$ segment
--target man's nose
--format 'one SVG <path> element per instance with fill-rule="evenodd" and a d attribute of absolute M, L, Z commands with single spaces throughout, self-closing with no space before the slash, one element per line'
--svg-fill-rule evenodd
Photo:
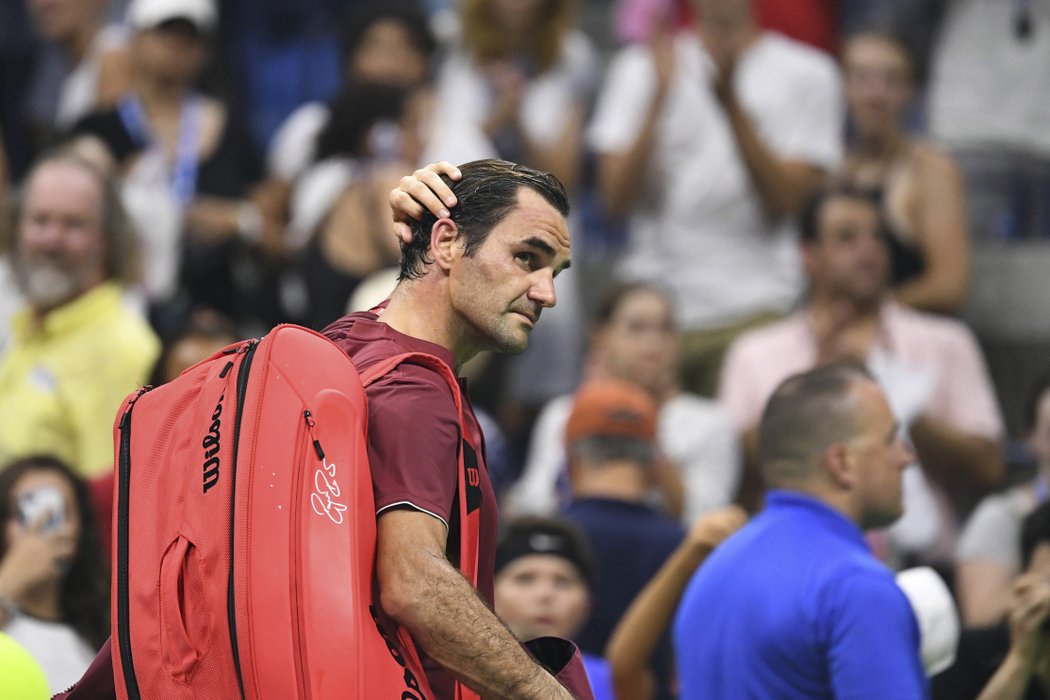
<path fill-rule="evenodd" d="M 547 308 L 556 306 L 556 293 L 554 283 L 553 274 L 548 270 L 537 270 L 534 274 L 533 283 L 528 294 L 528 298 L 539 303 L 542 307 Z"/>

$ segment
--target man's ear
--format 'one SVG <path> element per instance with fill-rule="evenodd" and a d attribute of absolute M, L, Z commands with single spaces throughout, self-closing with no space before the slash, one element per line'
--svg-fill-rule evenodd
<path fill-rule="evenodd" d="M 851 490 L 856 486 L 857 476 L 854 463 L 850 456 L 847 446 L 843 443 L 834 443 L 825 449 L 823 456 L 823 465 L 832 482 L 838 487 Z"/>
<path fill-rule="evenodd" d="M 436 265 L 446 270 L 450 268 L 452 264 L 463 252 L 463 244 L 459 233 L 457 224 L 450 218 L 441 218 L 432 226 L 430 245 L 430 253 Z"/>

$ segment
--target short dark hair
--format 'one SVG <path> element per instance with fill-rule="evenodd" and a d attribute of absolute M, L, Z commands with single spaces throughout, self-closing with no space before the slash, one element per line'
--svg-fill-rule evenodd
<path fill-rule="evenodd" d="M 872 380 L 871 376 L 861 364 L 847 362 L 841 362 L 823 366 L 788 378 L 779 385 L 765 406 L 758 433 L 760 461 L 764 476 L 771 483 L 807 476 L 819 462 L 822 454 L 830 444 L 850 439 L 857 429 L 857 415 L 850 405 L 852 388 L 859 382 Z"/>
<path fill-rule="evenodd" d="M 656 454 L 656 448 L 653 442 L 628 437 L 599 435 L 583 438 L 575 441 L 567 447 L 570 456 L 575 459 L 580 458 L 586 459 L 590 464 L 598 466 L 610 462 L 630 461 L 636 464 L 639 468 L 648 468 L 652 463 Z"/>
<path fill-rule="evenodd" d="M 7 522 L 15 516 L 13 493 L 18 482 L 27 472 L 44 471 L 57 474 L 71 486 L 80 516 L 80 532 L 71 564 L 60 585 L 59 605 L 62 622 L 70 626 L 94 649 L 100 648 L 110 634 L 108 557 L 102 550 L 93 504 L 88 485 L 62 460 L 50 455 L 33 455 L 16 460 L 0 468 L 0 561 L 6 554 L 10 545 L 5 534 Z"/>
<path fill-rule="evenodd" d="M 457 205 L 450 210 L 450 217 L 465 240 L 465 254 L 471 257 L 484 242 L 491 230 L 517 206 L 520 189 L 527 188 L 539 194 L 563 216 L 568 216 L 569 210 L 568 196 L 563 185 L 554 175 L 503 160 L 488 159 L 473 161 L 458 167 L 463 177 L 457 182 L 442 176 L 457 198 Z M 428 256 L 432 229 L 438 218 L 426 211 L 421 219 L 412 223 L 412 243 L 402 243 L 401 269 L 399 279 L 413 279 L 421 277 L 433 260 Z"/>
<path fill-rule="evenodd" d="M 1050 544 L 1050 502 L 1044 502 L 1023 519 L 1021 527 L 1020 547 L 1021 551 L 1022 569 L 1027 569 L 1037 546 L 1044 543 Z"/>
<path fill-rule="evenodd" d="M 832 200 L 842 198 L 860 201 L 873 205 L 877 211 L 879 231 L 881 235 L 886 236 L 886 226 L 882 213 L 882 191 L 878 188 L 859 188 L 842 184 L 820 188 L 810 195 L 799 214 L 798 221 L 799 237 L 801 242 L 806 245 L 815 243 L 819 240 L 820 232 L 820 217 L 825 204 Z"/>

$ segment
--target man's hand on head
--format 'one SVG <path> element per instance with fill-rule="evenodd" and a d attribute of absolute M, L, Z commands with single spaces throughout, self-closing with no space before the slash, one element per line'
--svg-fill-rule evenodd
<path fill-rule="evenodd" d="M 440 178 L 442 174 L 457 182 L 462 177 L 458 167 L 443 161 L 430 164 L 408 176 L 402 177 L 398 186 L 390 191 L 389 202 L 392 212 L 395 234 L 401 241 L 407 244 L 412 240 L 411 222 L 420 219 L 427 211 L 439 218 L 445 218 L 450 215 L 448 209 L 455 206 L 457 202 L 455 195 L 445 182 Z"/>

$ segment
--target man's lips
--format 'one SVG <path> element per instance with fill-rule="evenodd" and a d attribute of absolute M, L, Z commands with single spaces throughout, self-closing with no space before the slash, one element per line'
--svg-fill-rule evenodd
<path fill-rule="evenodd" d="M 513 312 L 524 318 L 528 321 L 530 326 L 534 326 L 538 319 L 539 314 L 534 314 L 526 311 L 520 310 L 516 310 Z"/>

